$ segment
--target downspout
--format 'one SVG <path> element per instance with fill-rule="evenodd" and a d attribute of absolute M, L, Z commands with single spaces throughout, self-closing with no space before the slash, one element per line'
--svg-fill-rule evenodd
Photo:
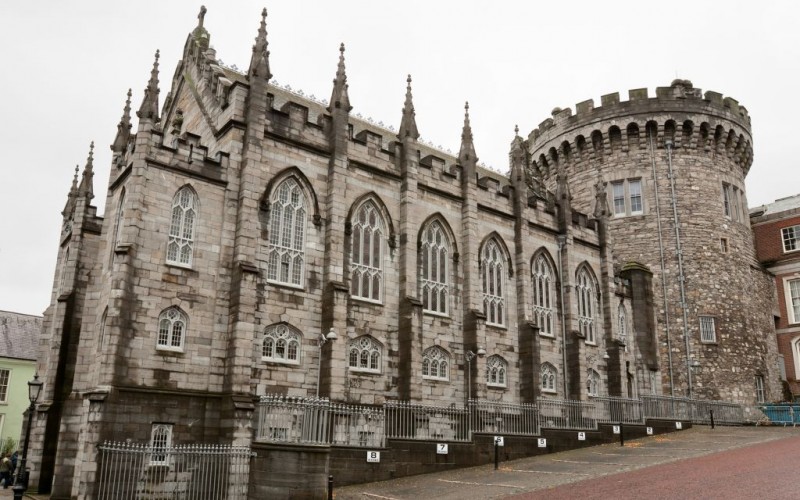
<path fill-rule="evenodd" d="M 687 375 L 687 394 L 688 398 L 692 398 L 692 378 L 690 356 L 690 345 L 688 331 L 688 306 L 686 302 L 685 287 L 685 277 L 684 273 L 678 214 L 675 193 L 671 153 L 673 145 L 672 140 L 666 140 L 665 145 L 667 150 L 668 160 L 668 176 L 670 180 L 671 199 L 672 205 L 675 230 L 678 264 L 680 293 L 681 297 L 681 305 L 683 317 L 683 334 L 685 343 Z"/>
<path fill-rule="evenodd" d="M 567 333 L 565 309 L 564 296 L 564 286 L 562 256 L 562 252 L 566 242 L 566 235 L 557 235 L 558 249 L 558 262 L 559 284 L 559 291 L 561 307 L 561 321 L 562 337 L 561 341 L 563 366 L 563 374 L 564 400 L 568 399 L 568 381 L 567 377 L 568 371 L 567 367 L 566 340 Z"/>
<path fill-rule="evenodd" d="M 656 169 L 653 145 L 653 139 L 652 134 L 648 133 L 650 150 L 655 198 L 655 202 L 658 237 L 660 256 L 660 264 L 663 302 L 667 345 L 670 395 L 674 397 L 673 363 L 671 349 L 670 322 L 669 311 L 667 297 L 667 291 L 665 269 L 665 256 L 660 214 L 660 207 Z"/>

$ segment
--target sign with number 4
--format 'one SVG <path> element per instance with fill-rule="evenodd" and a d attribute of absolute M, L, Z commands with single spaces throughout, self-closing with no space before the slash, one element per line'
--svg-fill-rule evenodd
<path fill-rule="evenodd" d="M 367 462 L 370 463 L 379 463 L 380 461 L 380 452 L 378 451 L 368 451 L 367 454 Z"/>

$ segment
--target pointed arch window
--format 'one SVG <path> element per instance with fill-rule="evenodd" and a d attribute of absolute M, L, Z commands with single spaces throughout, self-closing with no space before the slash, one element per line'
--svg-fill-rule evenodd
<path fill-rule="evenodd" d="M 157 348 L 163 350 L 170 350 L 183 351 L 184 340 L 188 324 L 188 317 L 177 307 L 170 307 L 162 312 L 159 318 L 159 324 L 157 344 Z"/>
<path fill-rule="evenodd" d="M 508 366 L 506 361 L 500 356 L 496 355 L 488 356 L 486 363 L 486 380 L 487 386 L 492 387 L 503 388 L 507 387 L 507 372 Z"/>
<path fill-rule="evenodd" d="M 504 286 L 504 255 L 499 245 L 494 239 L 490 239 L 484 246 L 481 256 L 482 271 L 481 274 L 483 297 L 483 311 L 486 316 L 487 325 L 504 326 L 505 309 Z"/>
<path fill-rule="evenodd" d="M 551 266 L 544 254 L 539 254 L 535 259 L 532 267 L 533 305 L 533 314 L 541 335 L 554 336 L 555 332 L 555 300 L 554 274 Z"/>
<path fill-rule="evenodd" d="M 295 179 L 290 177 L 280 183 L 274 191 L 270 200 L 269 226 L 269 246 L 267 260 L 267 279 L 272 282 L 296 286 L 303 286 L 304 277 L 306 221 L 307 217 L 306 199 L 301 187 Z"/>
<path fill-rule="evenodd" d="M 594 369 L 590 369 L 587 375 L 587 394 L 590 396 L 600 396 L 600 376 L 598 372 Z"/>
<path fill-rule="evenodd" d="M 551 363 L 544 363 L 541 368 L 540 375 L 540 380 L 542 392 L 551 393 L 556 393 L 557 381 L 557 370 Z"/>
<path fill-rule="evenodd" d="M 300 364 L 302 336 L 297 330 L 285 324 L 269 325 L 265 330 L 262 345 L 262 360 L 272 362 L 290 364 Z"/>
<path fill-rule="evenodd" d="M 352 244 L 351 275 L 351 296 L 375 302 L 380 302 L 382 298 L 383 278 L 383 241 L 385 232 L 382 219 L 374 202 L 368 200 L 358 208 L 351 223 L 352 232 L 351 239 Z"/>
<path fill-rule="evenodd" d="M 191 188 L 185 186 L 179 190 L 173 198 L 167 257 L 167 263 L 187 267 L 192 267 L 195 228 L 197 216 L 198 202 L 197 196 Z"/>
<path fill-rule="evenodd" d="M 618 313 L 617 317 L 618 323 L 618 337 L 620 342 L 627 344 L 627 314 L 624 305 L 620 304 L 618 308 Z M 627 346 L 626 349 L 627 352 Z"/>
<path fill-rule="evenodd" d="M 150 465 L 169 465 L 172 445 L 173 424 L 153 424 L 151 431 L 151 439 L 150 446 L 151 450 Z"/>
<path fill-rule="evenodd" d="M 449 381 L 449 375 L 450 357 L 446 351 L 440 347 L 434 346 L 427 349 L 423 352 L 422 373 L 424 379 L 438 380 Z"/>
<path fill-rule="evenodd" d="M 351 371 L 374 373 L 381 373 L 381 367 L 382 349 L 380 344 L 369 336 L 361 336 L 351 341 L 348 345 L 348 366 Z"/>
<path fill-rule="evenodd" d="M 423 306 L 423 311 L 443 315 L 448 315 L 449 295 L 449 288 L 448 281 L 449 275 L 450 245 L 444 229 L 439 221 L 434 220 L 423 230 L 420 245 L 420 283 Z"/>
<path fill-rule="evenodd" d="M 578 324 L 580 333 L 584 336 L 586 343 L 592 344 L 596 343 L 596 326 L 595 317 L 597 309 L 597 298 L 596 294 L 597 286 L 593 277 L 585 267 L 581 267 L 577 274 L 576 281 L 576 285 L 578 308 Z"/>

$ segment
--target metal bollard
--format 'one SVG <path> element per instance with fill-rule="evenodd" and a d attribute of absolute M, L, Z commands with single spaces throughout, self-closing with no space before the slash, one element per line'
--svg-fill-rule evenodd
<path fill-rule="evenodd" d="M 620 446 L 624 447 L 624 427 L 622 422 L 621 421 L 619 425 L 620 429 Z"/>
<path fill-rule="evenodd" d="M 714 429 L 715 427 L 714 414 L 713 410 L 709 410 L 710 412 L 710 419 L 711 429 Z"/>
<path fill-rule="evenodd" d="M 328 481 L 328 500 L 333 500 L 333 493 L 334 487 L 333 476 L 329 474 Z"/>
<path fill-rule="evenodd" d="M 499 459 L 498 452 L 498 444 L 496 440 L 495 439 L 494 448 L 494 470 L 498 470 Z"/>

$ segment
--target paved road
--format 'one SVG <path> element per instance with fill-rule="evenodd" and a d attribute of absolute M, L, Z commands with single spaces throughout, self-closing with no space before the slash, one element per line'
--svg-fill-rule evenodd
<path fill-rule="evenodd" d="M 723 498 L 727 500 L 756 498 L 763 499 L 800 499 L 797 466 L 800 455 L 800 428 L 760 427 L 696 427 L 691 430 L 626 442 L 625 448 L 612 444 L 502 463 L 498 472 L 490 465 L 336 489 L 335 499 L 387 499 L 396 500 L 428 498 L 461 500 L 503 498 L 526 499 L 660 499 Z"/>

